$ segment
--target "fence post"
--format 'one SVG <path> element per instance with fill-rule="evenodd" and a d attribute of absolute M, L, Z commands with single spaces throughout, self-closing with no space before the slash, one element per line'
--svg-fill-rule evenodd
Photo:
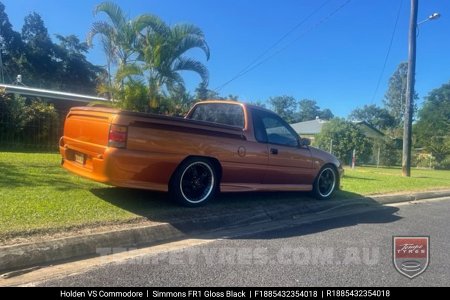
<path fill-rule="evenodd" d="M 380 157 L 380 146 L 378 146 L 377 161 L 377 169 L 379 167 Z"/>
<path fill-rule="evenodd" d="M 356 157 L 356 151 L 357 150 L 353 149 L 352 156 L 352 169 L 356 168 L 355 167 Z"/>

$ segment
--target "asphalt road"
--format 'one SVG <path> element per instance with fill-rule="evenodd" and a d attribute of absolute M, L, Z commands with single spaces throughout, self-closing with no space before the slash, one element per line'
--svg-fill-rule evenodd
<path fill-rule="evenodd" d="M 88 271 L 39 283 L 42 286 L 450 286 L 450 198 L 380 207 L 367 212 L 303 224 L 298 219 L 275 229 L 266 228 L 259 232 L 248 232 L 245 228 L 234 232 L 231 237 L 218 240 L 213 240 L 194 246 L 188 246 L 158 253 L 152 253 L 96 267 Z M 399 235 L 413 236 L 430 235 L 430 263 L 426 271 L 414 279 L 410 279 L 395 271 L 392 260 L 392 238 Z"/>

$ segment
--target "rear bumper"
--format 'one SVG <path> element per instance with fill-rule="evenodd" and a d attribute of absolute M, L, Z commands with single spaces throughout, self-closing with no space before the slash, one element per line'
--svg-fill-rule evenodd
<path fill-rule="evenodd" d="M 60 152 L 62 156 L 62 160 L 61 163 L 62 167 L 73 173 L 92 180 L 99 182 L 106 183 L 110 183 L 112 179 L 105 175 L 105 163 L 104 159 L 93 158 L 89 158 L 89 166 L 78 163 L 72 158 L 72 154 L 69 152 L 74 151 L 60 146 Z"/>
<path fill-rule="evenodd" d="M 125 149 L 110 148 L 106 148 L 103 154 L 95 155 L 91 155 L 64 146 L 60 146 L 60 152 L 62 156 L 62 167 L 73 173 L 88 179 L 115 186 L 132 188 L 136 188 L 160 191 L 167 191 L 170 178 L 181 158 L 168 154 L 151 153 L 139 151 L 133 151 Z M 78 153 L 85 156 L 84 164 L 77 162 L 74 158 L 74 153 Z"/>

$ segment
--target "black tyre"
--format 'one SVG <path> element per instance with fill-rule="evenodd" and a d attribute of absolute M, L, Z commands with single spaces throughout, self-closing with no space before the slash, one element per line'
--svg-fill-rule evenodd
<path fill-rule="evenodd" d="M 185 206 L 194 207 L 203 205 L 214 197 L 217 192 L 218 182 L 217 172 L 216 171 L 213 164 L 207 159 L 201 158 L 191 158 L 182 163 L 178 168 L 173 177 L 170 184 L 169 189 L 170 198 L 175 201 Z"/>
<path fill-rule="evenodd" d="M 330 165 L 325 165 L 320 171 L 315 179 L 312 192 L 314 197 L 318 199 L 327 199 L 331 198 L 333 194 L 338 187 L 339 182 L 338 181 L 338 176 L 336 171 L 334 167 Z"/>

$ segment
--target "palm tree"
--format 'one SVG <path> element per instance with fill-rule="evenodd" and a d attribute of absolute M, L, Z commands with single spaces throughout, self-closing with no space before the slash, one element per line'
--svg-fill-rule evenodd
<path fill-rule="evenodd" d="M 140 33 L 144 28 L 151 27 L 157 29 L 163 22 L 156 16 L 148 14 L 141 15 L 130 21 L 119 6 L 111 2 L 103 2 L 96 6 L 94 10 L 95 15 L 101 12 L 105 13 L 108 17 L 109 21 L 102 21 L 94 22 L 87 38 L 88 45 L 92 46 L 94 37 L 99 35 L 107 58 L 107 66 L 110 79 L 111 77 L 111 65 L 118 65 L 118 70 L 125 68 L 128 64 L 134 60 L 137 53 L 136 47 L 139 43 Z M 112 84 L 109 80 L 110 88 Z M 120 85 L 123 86 L 123 80 Z"/>
<path fill-rule="evenodd" d="M 203 85 L 207 86 L 209 75 L 207 68 L 199 61 L 186 56 L 188 51 L 195 48 L 200 48 L 205 54 L 208 61 L 210 53 L 204 34 L 199 27 L 189 24 L 183 24 L 170 27 L 157 17 L 149 14 L 143 14 L 130 21 L 118 5 L 110 2 L 104 2 L 95 7 L 94 14 L 102 12 L 108 16 L 109 21 L 99 21 L 94 23 L 88 35 L 88 44 L 91 45 L 95 36 L 99 35 L 107 57 L 107 65 L 109 76 L 109 91 L 114 90 L 119 93 L 123 91 L 124 84 L 129 81 L 131 84 L 142 83 L 142 78 L 147 79 L 149 94 L 149 105 L 153 111 L 158 111 L 162 100 L 172 98 L 176 95 L 183 95 L 185 91 L 184 81 L 180 73 L 184 71 L 191 71 L 197 73 L 201 77 Z M 111 79 L 111 65 L 117 65 L 114 83 Z"/>
<path fill-rule="evenodd" d="M 198 27 L 190 24 L 182 24 L 171 27 L 165 26 L 161 26 L 155 30 L 148 30 L 144 39 L 140 40 L 143 42 L 139 59 L 144 63 L 144 69 L 148 80 L 150 96 L 150 108 L 157 109 L 161 99 L 166 93 L 181 93 L 185 88 L 184 81 L 180 73 L 183 71 L 191 71 L 196 73 L 201 77 L 203 84 L 207 85 L 209 77 L 208 69 L 199 61 L 185 56 L 188 51 L 195 48 L 200 48 L 205 54 L 208 61 L 210 52 L 203 33 Z"/>

